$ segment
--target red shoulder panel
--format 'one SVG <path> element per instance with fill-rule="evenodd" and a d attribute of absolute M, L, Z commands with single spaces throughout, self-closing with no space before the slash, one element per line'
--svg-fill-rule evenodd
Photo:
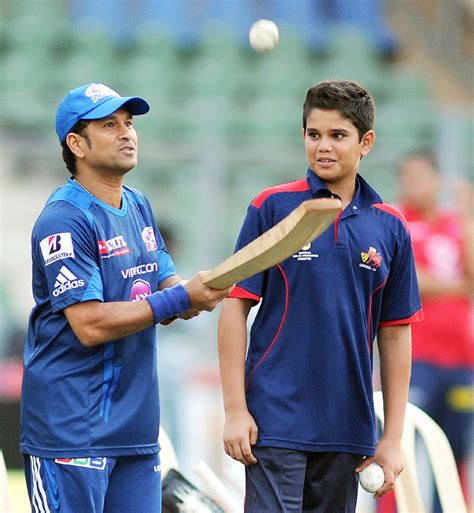
<path fill-rule="evenodd" d="M 276 186 L 270 187 L 264 190 L 253 200 L 252 205 L 258 209 L 268 197 L 276 193 L 285 192 L 297 192 L 302 191 L 309 190 L 309 186 L 306 179 L 301 179 L 292 182 L 281 184 Z"/>
<path fill-rule="evenodd" d="M 404 215 L 396 208 L 388 204 L 384 203 L 377 203 L 372 205 L 373 207 L 389 213 L 401 220 L 407 230 L 408 231 L 409 231 L 408 224 L 406 219 Z"/>

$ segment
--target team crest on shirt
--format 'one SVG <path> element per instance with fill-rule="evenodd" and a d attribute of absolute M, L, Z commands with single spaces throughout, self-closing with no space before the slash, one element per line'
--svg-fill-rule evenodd
<path fill-rule="evenodd" d="M 369 247 L 368 251 L 361 251 L 361 258 L 362 262 L 359 263 L 359 267 L 374 271 L 380 266 L 382 261 L 382 257 L 380 253 L 373 247 Z"/>
<path fill-rule="evenodd" d="M 44 259 L 45 267 L 56 261 L 66 258 L 74 258 L 74 252 L 71 234 L 70 232 L 63 232 L 50 235 L 40 241 L 40 247 Z"/>
<path fill-rule="evenodd" d="M 157 249 L 157 244 L 153 228 L 150 226 L 146 226 L 143 230 L 141 235 L 143 240 L 145 243 L 147 251 L 156 251 Z"/>
<path fill-rule="evenodd" d="M 86 457 L 84 458 L 58 458 L 54 460 L 56 464 L 68 465 L 99 470 L 105 470 L 107 457 Z"/>

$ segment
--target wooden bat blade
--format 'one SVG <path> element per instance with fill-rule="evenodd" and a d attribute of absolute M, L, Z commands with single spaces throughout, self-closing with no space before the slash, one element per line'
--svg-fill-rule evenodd
<path fill-rule="evenodd" d="M 220 264 L 211 271 L 204 283 L 213 288 L 222 289 L 269 268 L 284 260 L 315 239 L 327 229 L 341 210 L 341 201 L 334 198 L 323 198 L 304 201 L 284 219 Z"/>

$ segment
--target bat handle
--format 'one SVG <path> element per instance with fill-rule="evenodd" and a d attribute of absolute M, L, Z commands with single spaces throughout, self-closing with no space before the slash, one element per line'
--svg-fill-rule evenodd
<path fill-rule="evenodd" d="M 174 316 L 160 322 L 160 324 L 166 326 L 170 324 L 176 320 L 177 318 L 178 317 Z"/>

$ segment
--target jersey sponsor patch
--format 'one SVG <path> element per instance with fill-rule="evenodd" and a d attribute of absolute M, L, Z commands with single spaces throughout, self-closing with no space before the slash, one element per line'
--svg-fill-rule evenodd
<path fill-rule="evenodd" d="M 138 279 L 133 282 L 131 290 L 130 301 L 139 301 L 144 299 L 152 293 L 150 283 L 142 279 Z"/>
<path fill-rule="evenodd" d="M 131 278 L 135 276 L 159 271 L 158 270 L 158 262 L 152 262 L 150 263 L 144 264 L 137 266 L 132 267 L 124 270 L 122 268 L 121 273 L 124 279 Z"/>
<path fill-rule="evenodd" d="M 107 457 L 86 457 L 84 458 L 58 458 L 54 460 L 56 464 L 68 465 L 99 470 L 105 470 Z"/>
<path fill-rule="evenodd" d="M 53 296 L 56 297 L 73 288 L 79 288 L 84 286 L 85 284 L 84 280 L 77 278 L 66 266 L 62 266 L 56 278 L 54 285 Z"/>
<path fill-rule="evenodd" d="M 40 247 L 44 259 L 45 267 L 56 261 L 66 258 L 74 258 L 74 252 L 71 234 L 70 232 L 64 232 L 62 233 L 52 234 L 45 238 L 40 243 Z"/>
<path fill-rule="evenodd" d="M 99 254 L 101 255 L 101 259 L 104 259 L 117 256 L 121 256 L 129 253 L 130 249 L 127 244 L 123 236 L 121 235 L 115 237 L 108 240 L 99 240 L 98 243 Z"/>
<path fill-rule="evenodd" d="M 157 245 L 153 228 L 150 226 L 143 228 L 142 234 L 142 238 L 145 243 L 147 251 L 156 251 L 157 249 Z"/>

